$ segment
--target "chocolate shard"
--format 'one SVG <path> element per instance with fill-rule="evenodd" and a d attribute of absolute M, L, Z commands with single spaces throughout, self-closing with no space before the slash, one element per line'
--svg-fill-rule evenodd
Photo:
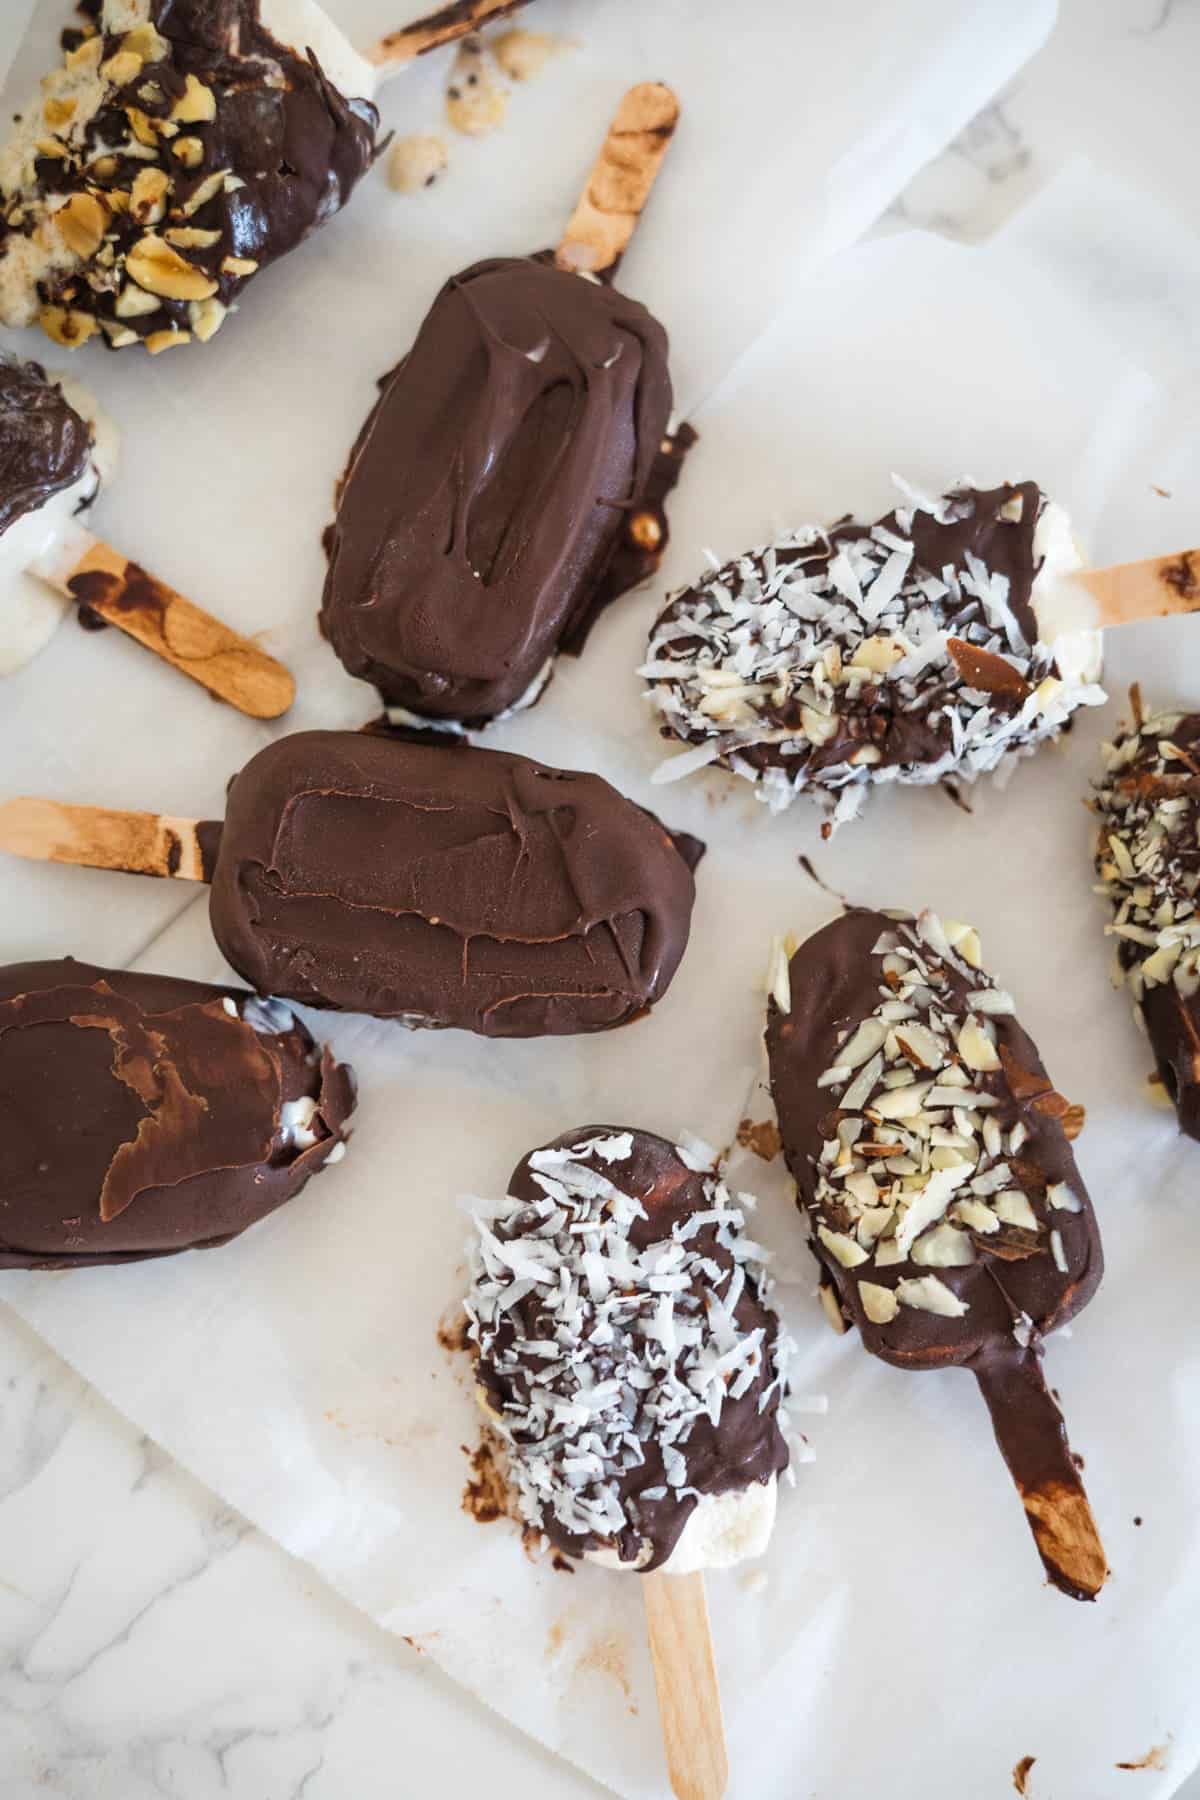
<path fill-rule="evenodd" d="M 88 466 L 91 446 L 91 430 L 37 363 L 24 363 L 0 353 L 0 535 L 19 518 L 39 507 L 80 480 Z"/>
<path fill-rule="evenodd" d="M 258 754 L 232 784 L 212 885 L 210 918 L 219 946 L 234 967 L 263 993 L 425 1025 L 454 1026 L 498 1037 L 587 1032 L 622 1025 L 641 1015 L 663 995 L 686 948 L 695 888 L 689 864 L 662 823 L 594 775 L 553 769 L 519 756 L 461 745 L 434 746 L 354 733 L 310 732 L 281 739 Z"/>
<path fill-rule="evenodd" d="M 653 1133 L 591 1124 L 523 1156 L 509 1183 L 508 1198 L 489 1219 L 466 1310 L 481 1399 L 508 1444 L 518 1512 L 570 1556 L 609 1551 L 625 1566 L 645 1573 L 667 1563 L 701 1500 L 769 1485 L 788 1466 L 789 1454 L 778 1421 L 788 1346 L 773 1306 L 761 1256 L 741 1238 L 743 1215 L 714 1169 L 695 1168 L 674 1145 Z M 510 1304 L 515 1265 L 525 1242 L 550 1276 Z M 618 1405 L 586 1406 L 586 1396 L 604 1382 L 616 1383 L 628 1397 Z M 705 1372 L 718 1344 L 726 1370 L 713 1381 Z M 521 1355 L 521 1345 L 554 1346 L 553 1357 Z M 678 1279 L 665 1302 L 659 1263 Z M 570 1227 L 591 1223 L 586 1236 Z"/>
<path fill-rule="evenodd" d="M 1200 887 L 1200 785 L 1194 773 L 1200 764 L 1200 714 L 1173 710 L 1143 711 L 1140 695 L 1134 695 L 1134 720 L 1106 752 L 1106 768 L 1093 803 L 1101 824 L 1094 862 L 1111 905 L 1119 971 L 1145 1024 L 1160 1079 L 1175 1106 L 1182 1131 L 1200 1140 L 1200 925 L 1195 908 Z"/>
<path fill-rule="evenodd" d="M 289 1009 L 238 991 L 164 977 L 104 969 L 67 958 L 0 968 L 0 1268 L 67 1268 L 126 1262 L 224 1243 L 295 1196 L 343 1142 L 355 1099 L 353 1075 L 319 1048 Z"/>
<path fill-rule="evenodd" d="M 672 405 L 665 332 L 644 307 L 620 293 L 531 257 L 480 261 L 448 282 L 435 301 L 410 352 L 389 376 L 351 454 L 330 539 L 321 626 L 348 671 L 377 685 L 387 703 L 424 716 L 480 725 L 534 694 L 549 662 L 565 643 L 575 642 L 599 595 L 608 598 L 628 526 L 656 539 L 620 564 L 628 581 L 642 578 L 665 538 L 660 502 L 678 469 L 678 457 L 660 450 Z"/>
<path fill-rule="evenodd" d="M 1093 1597 L 1103 1579 L 1104 1558 L 1059 1413 L 1043 1389 L 1039 1357 L 1042 1337 L 1074 1316 L 1094 1294 L 1104 1270 L 1099 1231 L 1063 1125 L 1064 1108 L 1044 1106 L 1053 1089 L 1035 1045 L 1013 1015 L 1012 1001 L 978 965 L 975 935 L 923 913 L 919 920 L 855 908 L 801 945 L 789 963 L 789 1010 L 771 1001 L 766 1034 L 771 1080 L 786 1158 L 822 1269 L 871 1354 L 907 1370 L 961 1365 L 977 1375 L 1050 1577 L 1074 1597 Z M 920 1047 L 922 1067 L 914 1067 L 896 1040 L 900 1032 Z"/>

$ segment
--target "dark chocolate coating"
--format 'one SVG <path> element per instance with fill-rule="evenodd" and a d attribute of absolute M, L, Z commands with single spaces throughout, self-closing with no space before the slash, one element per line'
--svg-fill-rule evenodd
<path fill-rule="evenodd" d="M 1013 1185 L 1023 1187 L 1043 1228 L 1041 1249 L 1018 1260 L 1000 1259 L 987 1249 L 987 1237 L 976 1238 L 977 1261 L 965 1267 L 937 1268 L 936 1273 L 970 1308 L 956 1319 L 904 1306 L 889 1324 L 874 1324 L 866 1317 L 858 1296 L 858 1276 L 886 1284 L 931 1273 L 906 1259 L 877 1273 L 870 1268 L 845 1269 L 814 1236 L 812 1247 L 869 1350 L 897 1367 L 916 1368 L 975 1363 L 999 1347 L 1008 1355 L 1014 1324 L 1024 1312 L 1042 1335 L 1069 1321 L 1095 1293 L 1104 1269 L 1096 1219 L 1060 1119 L 1036 1103 L 1053 1090 L 1035 1045 L 1014 1017 L 1002 1015 L 994 1018 L 1000 1052 L 1028 1077 L 1018 1097 L 1004 1070 L 970 1075 L 978 1089 L 1002 1097 L 993 1115 L 1007 1134 L 1020 1118 L 1028 1132 Z M 785 1015 L 771 1002 L 766 1036 L 772 1084 L 787 1164 L 796 1181 L 801 1209 L 812 1207 L 816 1185 L 813 1161 L 822 1146 L 820 1122 L 836 1109 L 836 1099 L 815 1084 L 822 1072 L 836 1062 L 834 1051 L 844 1030 L 869 1016 L 879 1002 L 882 977 L 873 945 L 896 924 L 882 913 L 854 908 L 801 945 L 790 962 L 791 1012 Z M 1049 1209 L 1045 1199 L 1045 1184 L 1066 1182 L 1084 1204 L 1080 1213 Z M 964 1010 L 968 984 L 954 968 L 947 967 L 947 1010 Z M 1069 1273 L 1059 1272 L 1047 1244 L 1051 1226 L 1060 1232 Z"/>
<path fill-rule="evenodd" d="M 1162 899 L 1184 906 L 1194 902 L 1200 880 L 1200 751 L 1200 712 L 1182 715 L 1169 731 L 1170 740 L 1189 760 L 1163 759 L 1158 731 L 1143 736 L 1135 758 L 1100 788 L 1105 829 L 1127 830 L 1132 823 L 1148 824 L 1162 801 L 1186 803 L 1170 820 L 1170 834 L 1163 833 L 1160 852 L 1161 866 L 1144 878 L 1154 897 L 1146 913 L 1153 913 Z M 1200 1141 L 1200 995 L 1184 995 L 1170 978 L 1164 982 L 1145 984 L 1139 1004 L 1159 1075 L 1174 1104 L 1182 1131 Z M 1153 948 L 1120 937 L 1117 952 L 1121 968 L 1128 973 L 1146 961 Z M 1122 814 L 1105 795 L 1104 786 L 1114 787 L 1129 804 L 1129 813 Z M 1096 861 L 1103 862 L 1109 853 L 1103 841 Z M 1140 910 L 1134 920 L 1145 922 Z"/>
<path fill-rule="evenodd" d="M 0 353 L 0 535 L 19 519 L 80 480 L 88 465 L 91 442 L 91 430 L 37 363 L 18 361 Z"/>
<path fill-rule="evenodd" d="M 743 1491 L 754 1482 L 767 1483 L 788 1467 L 789 1452 L 777 1421 L 779 1389 L 760 1413 L 759 1397 L 774 1378 L 773 1359 L 764 1355 L 758 1378 L 739 1399 L 725 1399 L 716 1426 L 706 1415 L 697 1420 L 680 1448 L 687 1462 L 687 1483 L 705 1497 Z M 637 1251 L 670 1237 L 674 1227 L 691 1213 L 708 1208 L 704 1184 L 711 1171 L 693 1171 L 682 1162 L 674 1145 L 652 1133 L 634 1130 L 632 1158 L 616 1165 L 606 1163 L 594 1152 L 581 1163 L 608 1177 L 644 1206 L 647 1217 L 633 1220 L 628 1239 Z M 622 1473 L 616 1488 L 623 1504 L 636 1523 L 613 1540 L 573 1535 L 547 1510 L 542 1527 L 554 1545 L 571 1555 L 613 1546 L 624 1563 L 635 1564 L 644 1541 L 654 1552 L 643 1568 L 648 1572 L 666 1563 L 698 1501 L 668 1488 L 664 1498 L 642 1499 L 643 1491 L 664 1485 L 664 1464 L 660 1448 L 651 1435 L 642 1441 L 645 1462 Z M 769 1344 L 779 1323 L 748 1281 L 734 1314 L 740 1332 L 762 1329 Z M 529 1166 L 533 1150 L 516 1166 L 507 1191 L 516 1198 L 537 1202 L 544 1196 Z M 702 1227 L 690 1244 L 725 1271 L 733 1265 L 730 1251 L 719 1244 L 712 1224 Z M 545 1311 L 537 1288 L 513 1309 L 521 1318 L 521 1336 L 546 1336 L 538 1321 Z M 514 1397 L 507 1383 L 501 1384 L 486 1359 L 478 1360 L 477 1376 L 496 1412 Z M 628 1131 L 624 1126 L 592 1125 L 564 1134 L 543 1148 L 563 1147 Z M 597 1383 L 609 1376 L 602 1352 L 591 1358 Z M 498 1348 L 510 1346 L 517 1333 L 512 1329 L 498 1333 Z"/>
<path fill-rule="evenodd" d="M 288 252 L 343 206 L 377 154 L 378 112 L 366 99 L 343 96 L 326 78 L 316 62 L 277 42 L 259 21 L 257 0 L 152 0 L 151 21 L 170 47 L 169 57 L 145 65 L 128 87 L 115 92 L 86 127 L 87 156 L 95 156 L 98 146 L 122 145 L 130 135 L 126 109 L 132 106 L 152 120 L 168 117 L 191 74 L 215 94 L 214 120 L 180 128 L 202 144 L 202 160 L 185 170 L 164 142 L 159 161 L 171 177 L 170 212 L 158 232 L 180 223 L 218 234 L 213 244 L 187 247 L 186 260 L 216 282 L 216 298 L 228 307 L 255 271 L 236 273 L 222 266 L 229 257 L 264 267 Z M 111 270 L 90 263 L 48 279 L 44 297 L 145 337 L 171 326 L 191 329 L 189 301 L 164 298 L 156 311 L 130 318 L 119 318 Z M 37 164 L 40 188 L 46 193 L 69 194 L 94 185 L 86 161 L 57 159 Z M 109 226 L 118 265 L 147 229 L 129 209 L 114 213 Z M 179 211 L 216 171 L 230 171 L 240 185 L 229 191 L 223 185 L 184 221 Z M 103 189 L 127 193 L 146 161 L 121 154 Z M 106 57 L 120 48 L 120 34 L 105 38 Z M 0 251 L 6 230 L 0 217 Z"/>
<path fill-rule="evenodd" d="M 672 408 L 665 331 L 643 306 L 612 289 L 528 257 L 479 262 L 448 282 L 435 301 L 410 352 L 388 378 L 356 444 L 340 492 L 322 608 L 322 627 L 347 670 L 377 685 L 387 702 L 433 717 L 482 723 L 516 703 L 588 611 L 622 539 L 628 513 L 644 495 Z"/>
<path fill-rule="evenodd" d="M 103 969 L 69 958 L 0 968 L 0 1268 L 63 1268 L 127 1262 L 226 1242 L 296 1195 L 342 1141 L 355 1098 L 352 1073 L 319 1050 L 298 1020 L 281 1032 L 262 1033 L 223 1005 L 251 1000 L 245 993 L 171 978 Z M 305 1096 L 316 1100 L 315 1144 L 302 1151 L 285 1142 L 281 1106 Z"/>
<path fill-rule="evenodd" d="M 551 769 L 523 757 L 466 746 L 433 746 L 353 733 L 309 732 L 282 738 L 254 757 L 232 786 L 211 893 L 211 926 L 225 957 L 258 990 L 318 1005 L 517 1037 L 608 1029 L 638 1017 L 665 992 L 686 946 L 695 891 L 690 867 L 662 824 L 595 775 Z"/>

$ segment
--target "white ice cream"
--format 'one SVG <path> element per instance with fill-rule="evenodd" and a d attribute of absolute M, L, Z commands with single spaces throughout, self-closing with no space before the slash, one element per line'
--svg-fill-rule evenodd
<path fill-rule="evenodd" d="M 381 75 L 381 70 L 358 52 L 315 0 L 260 0 L 259 14 L 262 24 L 277 40 L 303 55 L 311 48 L 327 77 L 346 98 L 373 98 Z"/>
<path fill-rule="evenodd" d="M 1038 624 L 1040 642 L 1053 647 L 1060 670 L 1068 680 L 1090 683 L 1099 680 L 1103 662 L 1102 634 L 1096 629 L 1098 609 L 1092 594 L 1074 576 L 1087 566 L 1064 508 L 1055 501 L 1047 501 L 1038 520 L 1034 538 L 1034 555 L 1040 562 L 1031 597 Z"/>
<path fill-rule="evenodd" d="M 731 1567 L 765 1553 L 775 1522 L 778 1482 L 773 1480 L 765 1484 L 756 1482 L 741 1492 L 700 1498 L 662 1572 L 676 1576 Z M 648 1547 L 638 1564 L 623 1563 L 614 1550 L 599 1550 L 586 1553 L 586 1560 L 617 1571 L 640 1568 L 650 1553 Z"/>
<path fill-rule="evenodd" d="M 93 428 L 92 460 L 80 479 L 36 510 L 20 517 L 0 537 L 0 676 L 11 674 L 29 662 L 44 647 L 72 605 L 28 572 L 31 564 L 54 549 L 55 543 L 75 525 L 79 510 L 89 505 L 115 472 L 119 439 L 115 425 L 99 408 L 93 396 L 70 377 L 56 376 L 55 380 L 72 406 Z"/>

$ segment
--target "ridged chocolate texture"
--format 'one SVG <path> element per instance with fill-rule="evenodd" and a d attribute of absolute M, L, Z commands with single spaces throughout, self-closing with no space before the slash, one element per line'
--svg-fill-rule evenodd
<path fill-rule="evenodd" d="M 695 891 L 691 870 L 666 828 L 595 775 L 555 770 L 515 755 L 463 746 L 442 747 L 353 733 L 311 732 L 285 737 L 258 754 L 232 784 L 212 886 L 211 919 L 217 942 L 232 965 L 259 990 L 312 1004 L 512 1037 L 605 1030 L 639 1016 L 665 992 L 686 946 Z"/>
<path fill-rule="evenodd" d="M 391 373 L 352 453 L 340 492 L 322 611 L 323 628 L 348 671 L 377 685 L 387 702 L 433 717 L 481 723 L 518 702 L 588 610 L 623 534 L 626 516 L 644 494 L 672 407 L 665 331 L 644 307 L 615 290 L 527 257 L 482 261 L 450 280 L 437 297 L 408 356 Z"/>
<path fill-rule="evenodd" d="M 1009 1165 L 1004 1186 L 1025 1193 L 1039 1225 L 1038 1235 L 1005 1225 L 987 1230 L 965 1229 L 976 1258 L 964 1267 L 917 1263 L 910 1256 L 877 1268 L 873 1259 L 847 1268 L 817 1234 L 820 1223 L 837 1231 L 847 1224 L 818 1201 L 819 1154 L 839 1116 L 839 1087 L 817 1087 L 821 1074 L 837 1065 L 837 1050 L 846 1032 L 872 1015 L 889 985 L 875 945 L 898 925 L 882 913 L 856 909 L 831 923 L 798 948 L 790 963 L 790 1012 L 771 1003 L 767 1031 L 771 1081 L 788 1166 L 798 1185 L 798 1202 L 814 1226 L 813 1249 L 870 1352 L 903 1368 L 972 1364 L 998 1348 L 1006 1355 L 1023 1314 L 1042 1335 L 1071 1319 L 1090 1299 L 1102 1277 L 1103 1259 L 1095 1217 L 1061 1120 L 1066 1105 L 1055 1092 L 1034 1044 L 1013 1015 L 991 1015 L 1001 1067 L 969 1073 L 970 1087 L 996 1099 L 987 1112 L 1006 1139 L 1019 1123 L 1026 1134 L 1017 1154 L 997 1156 L 995 1166 Z M 888 1286 L 934 1274 L 968 1309 L 958 1318 L 903 1305 L 888 1323 L 873 1323 L 864 1310 L 859 1281 Z M 988 986 L 988 977 L 927 953 L 945 973 L 937 992 L 937 1007 L 948 1018 L 970 1013 L 966 995 Z M 1047 1201 L 1047 1190 L 1062 1183 L 1070 1190 L 1079 1210 L 1058 1210 Z M 1051 1252 L 1051 1231 L 1059 1232 L 1066 1269 L 1059 1269 Z M 969 1184 L 947 1198 L 948 1211 L 970 1191 Z M 953 1129 L 953 1109 L 941 1108 Z"/>
<path fill-rule="evenodd" d="M 69 958 L 0 968 L 0 1268 L 67 1268 L 119 1263 L 224 1243 L 295 1196 L 341 1142 L 354 1102 L 353 1075 L 316 1047 L 303 1026 L 242 992 L 159 976 L 105 970 Z M 261 1014 L 260 1029 L 240 1015 L 247 1005 Z"/>
<path fill-rule="evenodd" d="M 790 1456 L 776 1417 L 782 1397 L 778 1317 L 767 1301 L 760 1262 L 734 1253 L 739 1234 L 721 1226 L 714 1202 L 718 1179 L 712 1170 L 690 1168 L 672 1143 L 648 1132 L 595 1124 L 569 1133 L 520 1160 L 507 1192 L 532 1209 L 523 1217 L 493 1221 L 497 1237 L 520 1252 L 526 1232 L 553 1274 L 489 1325 L 477 1317 L 472 1331 L 478 1380 L 492 1411 L 500 1415 L 517 1459 L 553 1460 L 564 1432 L 547 1431 L 546 1391 L 566 1409 L 588 1388 L 617 1381 L 623 1389 L 617 1409 L 591 1421 L 590 1449 L 601 1466 L 581 1486 L 589 1500 L 607 1489 L 626 1521 L 618 1531 L 574 1530 L 544 1498 L 532 1520 L 559 1548 L 574 1556 L 611 1547 L 628 1566 L 655 1569 L 668 1560 L 699 1501 L 769 1483 L 787 1467 Z M 626 1242 L 634 1257 L 662 1244 L 673 1275 L 683 1270 L 687 1285 L 672 1297 L 680 1342 L 696 1348 L 650 1354 L 656 1296 L 627 1274 L 619 1325 L 599 1324 L 593 1309 L 580 1310 L 579 1323 L 589 1336 L 582 1342 L 561 1318 L 573 1308 L 563 1295 L 589 1282 L 559 1254 L 562 1241 L 586 1257 L 602 1234 L 554 1236 L 545 1218 L 531 1210 L 547 1203 L 547 1185 L 565 1177 L 548 1157 L 595 1143 L 610 1149 L 619 1138 L 628 1142 L 628 1154 L 618 1158 L 595 1149 L 572 1163 L 611 1184 L 642 1209 L 628 1226 Z M 660 1384 L 701 1382 L 700 1359 L 718 1337 L 723 1350 L 761 1331 L 761 1350 L 752 1353 L 753 1374 L 738 1382 L 732 1370 L 715 1420 L 697 1396 L 694 1416 L 664 1454 L 655 1418 Z M 714 1296 L 731 1294 L 738 1290 L 721 1336 L 714 1323 Z M 513 1350 L 525 1342 L 554 1344 L 557 1355 L 533 1359 Z M 542 1490 L 537 1480 L 521 1484 L 522 1498 Z M 644 1338 L 630 1322 L 636 1316 L 646 1322 Z M 672 1478 L 666 1458 L 682 1459 Z M 567 1447 L 577 1455 L 587 1447 L 571 1441 Z"/>
<path fill-rule="evenodd" d="M 90 428 L 69 404 L 59 388 L 46 379 L 44 370 L 34 362 L 23 363 L 0 354 L 0 535 L 17 520 L 80 480 L 88 465 L 91 440 Z"/>

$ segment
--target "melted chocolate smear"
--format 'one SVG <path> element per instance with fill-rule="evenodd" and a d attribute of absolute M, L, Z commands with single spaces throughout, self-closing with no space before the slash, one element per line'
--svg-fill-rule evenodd
<path fill-rule="evenodd" d="M 200 821 L 196 823 L 195 837 L 200 856 L 202 876 L 203 881 L 211 884 L 217 864 L 224 825 L 219 821 Z"/>
<path fill-rule="evenodd" d="M 801 853 L 798 857 L 799 865 L 814 884 L 837 901 L 844 912 L 851 911 L 851 904 L 841 892 L 834 889 L 820 876 L 810 858 L 805 854 Z"/>
<path fill-rule="evenodd" d="M 1200 597 L 1200 581 L 1197 576 L 1192 553 L 1183 553 L 1176 560 L 1160 564 L 1159 576 L 1163 583 L 1183 601 L 1194 604 Z"/>
<path fill-rule="evenodd" d="M 77 607 L 75 616 L 78 624 L 82 629 L 94 633 L 109 629 L 109 622 L 90 606 L 81 602 Z"/>
<path fill-rule="evenodd" d="M 969 816 L 973 816 L 973 808 L 967 796 L 967 792 L 964 786 L 953 778 L 948 776 L 942 778 L 938 785 L 941 792 L 961 811 Z"/>
<path fill-rule="evenodd" d="M 463 1511 L 480 1523 L 491 1523 L 508 1516 L 509 1491 L 501 1463 L 501 1454 L 492 1438 L 485 1434 L 474 1451 L 463 1445 L 462 1449 L 468 1458 L 471 1473 L 464 1487 L 461 1503 Z"/>

